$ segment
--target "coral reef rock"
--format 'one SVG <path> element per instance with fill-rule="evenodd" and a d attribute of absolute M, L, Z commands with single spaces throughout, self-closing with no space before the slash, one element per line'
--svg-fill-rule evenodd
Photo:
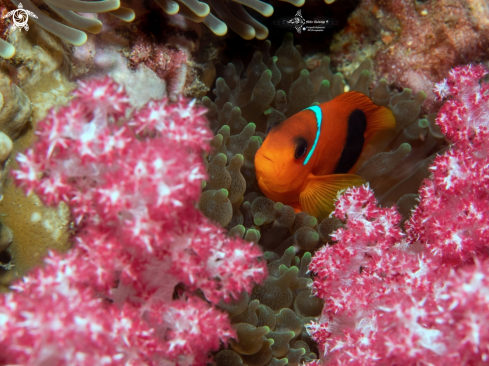
<path fill-rule="evenodd" d="M 2 132 L 0 132 L 0 202 L 3 198 L 3 190 L 2 188 L 5 181 L 7 175 L 5 173 L 4 169 L 13 147 L 12 141 L 9 136 Z M 13 240 L 13 234 L 12 230 L 0 222 L 0 253 L 9 247 Z"/>
<path fill-rule="evenodd" d="M 363 0 L 350 17 L 347 27 L 334 37 L 330 52 L 332 60 L 338 64 L 338 70 L 348 76 L 365 58 L 371 58 L 374 62 L 374 74 L 378 79 L 385 78 L 390 86 L 397 88 L 411 88 L 414 92 L 427 91 L 426 111 L 433 112 L 441 105 L 436 102 L 432 90 L 435 83 L 441 81 L 452 67 L 469 62 L 489 60 L 489 8 L 484 0 L 447 0 L 417 1 L 399 0 L 387 1 Z"/>
<path fill-rule="evenodd" d="M 69 44 L 48 32 L 34 23 L 27 32 L 13 32 L 9 38 L 18 51 L 12 61 L 17 67 L 12 71 L 16 77 L 19 88 L 25 93 L 32 104 L 32 120 L 36 121 L 46 116 L 48 110 L 54 106 L 67 102 L 69 93 L 73 88 L 75 84 L 70 81 L 71 60 L 70 58 L 71 52 Z M 28 146 L 30 141 L 23 146 Z M 29 136 L 33 136 L 32 131 Z"/>
<path fill-rule="evenodd" d="M 74 67 L 72 78 L 77 79 L 86 79 L 90 77 L 102 77 L 107 74 L 123 85 L 124 85 L 136 107 L 140 107 L 152 99 L 156 100 L 168 96 L 171 101 L 176 101 L 180 94 L 191 97 L 201 97 L 207 93 L 208 89 L 199 79 L 203 66 L 194 61 L 193 56 L 199 45 L 200 27 L 196 24 L 180 15 L 168 16 L 151 2 L 145 5 L 136 3 L 134 8 L 139 21 L 131 23 L 120 22 L 115 18 L 106 14 L 97 14 L 98 19 L 103 21 L 104 27 L 100 33 L 88 35 L 87 42 L 83 45 L 74 49 L 73 63 Z"/>
<path fill-rule="evenodd" d="M 15 140 L 20 134 L 28 122 L 32 109 L 31 103 L 28 97 L 17 85 L 13 83 L 11 78 L 5 73 L 0 73 L 0 130 L 7 135 L 10 139 Z"/>

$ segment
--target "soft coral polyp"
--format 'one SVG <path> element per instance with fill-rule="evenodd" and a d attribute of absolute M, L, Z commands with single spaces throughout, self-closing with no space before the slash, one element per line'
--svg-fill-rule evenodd
<path fill-rule="evenodd" d="M 324 248 L 317 252 L 309 267 L 316 275 L 313 287 L 315 293 L 326 302 L 321 318 L 311 324 L 309 330 L 322 352 L 322 363 L 330 365 L 359 365 L 390 364 L 417 365 L 421 362 L 429 364 L 485 365 L 489 356 L 489 333 L 483 325 L 489 321 L 489 269 L 487 236 L 489 232 L 489 167 L 487 163 L 489 155 L 489 96 L 487 84 L 478 82 L 488 72 L 482 65 L 453 68 L 447 80 L 437 85 L 434 91 L 439 98 L 450 98 L 439 112 L 437 122 L 454 144 L 442 155 L 437 157 L 431 167 L 432 177 L 425 180 L 419 193 L 420 201 L 406 224 L 406 234 L 398 227 L 399 215 L 394 208 L 380 208 L 368 186 L 350 189 L 338 199 L 334 215 L 345 222 L 347 227 L 337 230 L 332 238 L 338 241 L 334 246 Z"/>
<path fill-rule="evenodd" d="M 206 176 L 202 157 L 211 137 L 202 109 L 190 101 L 182 99 L 170 105 L 166 100 L 151 102 L 131 115 L 132 106 L 123 88 L 108 78 L 80 83 L 69 105 L 53 111 L 38 125 L 38 140 L 30 150 L 18 156 L 19 169 L 14 172 L 15 180 L 29 192 L 33 192 L 50 205 L 64 200 L 70 205 L 75 225 L 74 246 L 65 256 L 49 253 L 44 267 L 35 270 L 12 286 L 13 291 L 0 297 L 0 362 L 7 364 L 91 365 L 96 364 L 118 365 L 205 364 L 209 353 L 234 334 L 227 315 L 214 306 L 220 301 L 235 298 L 266 277 L 265 263 L 259 261 L 260 251 L 255 245 L 225 235 L 222 230 L 211 223 L 195 207 L 201 191 L 201 182 Z M 185 290 L 175 298 L 174 289 L 180 282 Z"/>

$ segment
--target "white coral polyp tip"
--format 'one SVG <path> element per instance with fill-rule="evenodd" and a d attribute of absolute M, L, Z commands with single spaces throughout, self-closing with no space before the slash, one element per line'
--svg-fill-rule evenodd
<path fill-rule="evenodd" d="M 447 79 L 444 79 L 444 80 L 436 84 L 435 85 L 433 91 L 439 100 L 442 100 L 447 97 L 450 93 L 450 89 L 447 82 Z"/>

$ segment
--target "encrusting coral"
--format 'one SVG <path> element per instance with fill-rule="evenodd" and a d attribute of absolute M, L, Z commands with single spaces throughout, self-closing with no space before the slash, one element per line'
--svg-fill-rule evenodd
<path fill-rule="evenodd" d="M 452 67 L 470 62 L 489 61 L 489 9 L 486 1 L 476 0 L 438 0 L 422 1 L 400 0 L 384 1 L 362 0 L 356 10 L 351 14 L 347 26 L 334 37 L 329 54 L 341 72 L 348 76 L 366 57 L 374 60 L 374 71 L 377 77 L 387 79 L 390 85 L 396 88 L 410 88 L 415 92 L 424 91 L 428 94 L 424 107 L 429 112 L 435 112 L 441 106 L 432 91 L 434 84 L 442 80 Z"/>

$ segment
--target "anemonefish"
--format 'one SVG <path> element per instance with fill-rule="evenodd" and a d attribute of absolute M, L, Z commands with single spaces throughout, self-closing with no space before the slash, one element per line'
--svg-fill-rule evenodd
<path fill-rule="evenodd" d="M 350 173 L 356 169 L 355 165 L 364 148 L 372 137 L 380 130 L 395 128 L 395 118 L 389 109 L 375 105 L 366 95 L 356 92 L 346 92 L 329 101 L 315 106 L 309 107 L 287 119 L 271 129 L 255 156 L 256 175 L 260 189 L 269 199 L 292 206 L 296 212 L 304 211 L 320 219 L 327 217 L 333 210 L 338 191 L 365 183 L 364 178 Z"/>

